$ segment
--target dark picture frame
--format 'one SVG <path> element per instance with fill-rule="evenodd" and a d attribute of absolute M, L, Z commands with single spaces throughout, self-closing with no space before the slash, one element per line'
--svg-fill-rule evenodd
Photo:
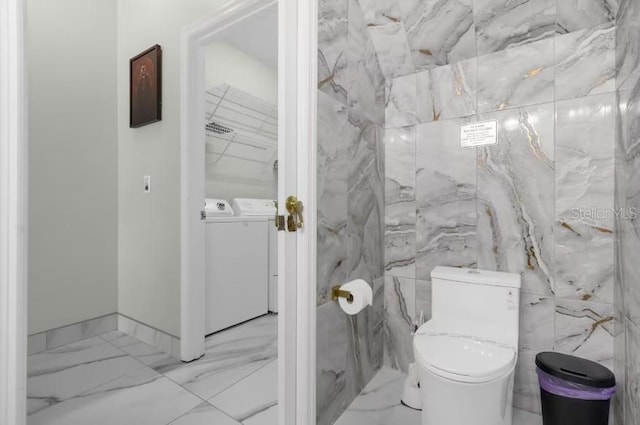
<path fill-rule="evenodd" d="M 160 45 L 155 45 L 150 48 L 130 59 L 130 127 L 133 128 L 141 127 L 161 120 L 162 98 L 162 50 Z"/>

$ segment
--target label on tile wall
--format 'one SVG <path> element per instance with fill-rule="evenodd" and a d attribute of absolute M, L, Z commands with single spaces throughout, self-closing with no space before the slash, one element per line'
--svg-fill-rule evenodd
<path fill-rule="evenodd" d="M 461 146 L 464 147 L 473 147 L 497 144 L 497 120 L 492 120 L 493 121 L 476 122 L 464 125 L 461 126 L 460 134 Z"/>

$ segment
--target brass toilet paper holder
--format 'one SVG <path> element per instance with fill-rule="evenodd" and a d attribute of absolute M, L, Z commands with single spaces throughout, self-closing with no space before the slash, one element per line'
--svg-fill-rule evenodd
<path fill-rule="evenodd" d="M 354 299 L 353 294 L 349 291 L 340 289 L 340 288 L 339 284 L 338 286 L 334 286 L 332 289 L 332 300 L 337 302 L 339 298 L 345 298 L 348 303 L 352 303 Z"/>

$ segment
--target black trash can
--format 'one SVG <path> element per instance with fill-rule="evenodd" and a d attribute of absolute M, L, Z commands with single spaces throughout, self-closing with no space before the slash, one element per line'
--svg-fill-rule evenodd
<path fill-rule="evenodd" d="M 597 363 L 577 357 L 553 352 L 543 352 L 536 355 L 537 374 L 539 379 L 543 421 L 543 425 L 607 425 L 609 420 L 610 400 L 616 392 L 615 375 L 607 368 Z"/>

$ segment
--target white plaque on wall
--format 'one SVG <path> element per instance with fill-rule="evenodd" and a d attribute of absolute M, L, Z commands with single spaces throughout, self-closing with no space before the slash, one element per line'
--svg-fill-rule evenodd
<path fill-rule="evenodd" d="M 475 122 L 464 125 L 461 126 L 460 135 L 461 147 L 473 147 L 491 145 L 497 144 L 497 120 L 490 120 L 492 121 Z"/>

